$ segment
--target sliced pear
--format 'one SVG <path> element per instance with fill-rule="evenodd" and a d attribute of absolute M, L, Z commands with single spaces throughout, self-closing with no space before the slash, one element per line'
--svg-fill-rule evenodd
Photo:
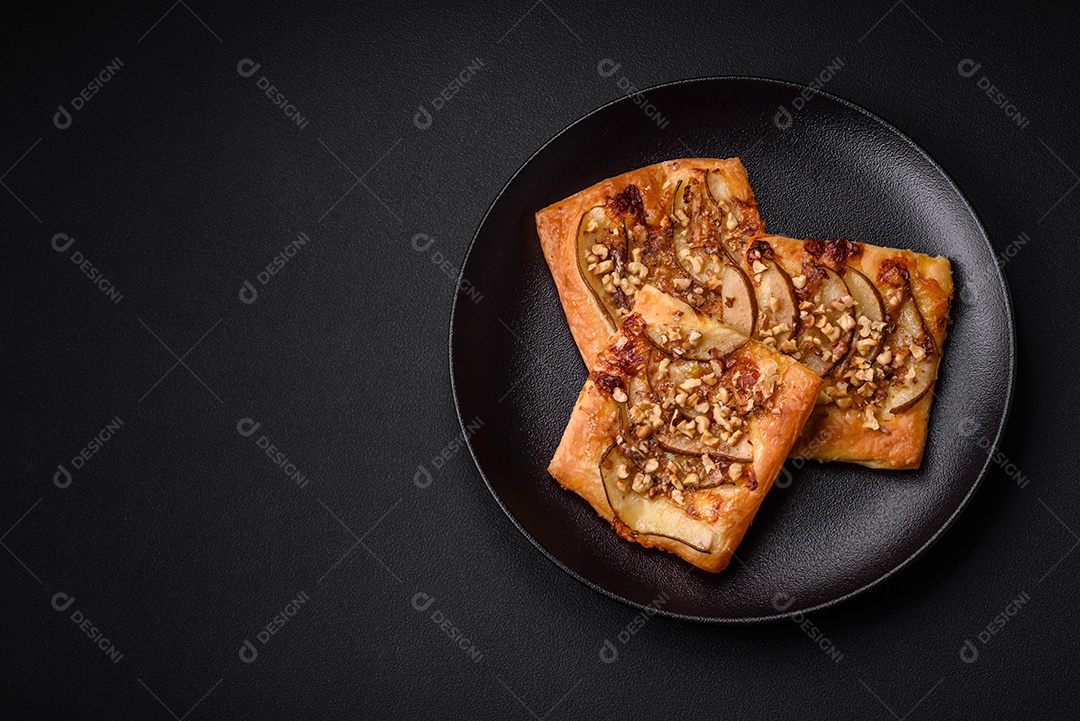
<path fill-rule="evenodd" d="M 688 177 L 677 180 L 675 189 L 672 196 L 670 211 L 671 219 L 677 224 L 679 220 L 678 211 L 682 210 L 684 215 L 689 219 L 690 213 L 689 203 L 686 196 L 686 191 L 688 187 Z"/>
<path fill-rule="evenodd" d="M 688 305 L 668 296 L 651 284 L 645 284 L 636 295 L 635 311 L 640 315 L 645 324 L 647 337 L 662 350 L 675 357 L 706 361 L 714 359 L 720 360 L 746 343 L 748 339 L 733 329 L 712 319 Z"/>
<path fill-rule="evenodd" d="M 688 292 L 680 298 L 700 312 L 705 314 L 716 320 L 723 321 L 725 308 L 723 295 L 720 290 L 712 291 L 705 289 L 699 294 L 694 292 L 694 286 L 691 286 Z"/>
<path fill-rule="evenodd" d="M 737 264 L 723 241 L 725 217 L 707 189 L 707 181 L 699 175 L 691 175 L 679 180 L 672 195 L 671 213 L 672 225 L 672 246 L 675 251 L 675 259 L 693 279 L 707 288 L 717 289 L 723 279 L 725 262 Z"/>
<path fill-rule="evenodd" d="M 667 353 L 677 358 L 704 361 L 713 359 L 720 360 L 744 345 L 747 341 L 747 337 L 725 325 L 712 322 L 694 312 L 684 314 L 681 319 L 669 321 L 649 322 L 645 332 L 652 342 Z M 695 333 L 700 336 L 690 340 Z"/>
<path fill-rule="evenodd" d="M 702 183 L 691 175 L 678 182 L 671 203 L 672 245 L 676 261 L 693 279 L 710 289 L 717 290 L 721 285 L 724 265 L 731 260 L 725 251 L 721 249 L 718 234 L 713 228 L 709 228 L 709 215 L 715 215 L 715 206 L 706 208 L 703 204 L 709 200 L 703 193 Z M 696 234 L 713 240 L 712 246 L 698 242 L 691 245 L 691 240 Z M 690 197 L 695 191 L 698 197 L 696 208 Z"/>
<path fill-rule="evenodd" d="M 938 363 L 938 350 L 935 342 L 927 330 L 914 298 L 909 295 L 899 308 L 895 317 L 896 329 L 886 341 L 885 345 L 895 356 L 899 351 L 916 349 L 914 353 L 889 381 L 888 393 L 885 403 L 893 414 L 903 413 L 919 402 L 932 387 L 936 379 Z M 913 367 L 914 371 L 913 377 L 907 377 Z M 921 354 L 922 358 L 917 358 L 915 354 Z"/>
<path fill-rule="evenodd" d="M 801 353 L 800 361 L 822 376 L 826 375 L 849 352 L 854 328 L 845 331 L 839 323 L 839 319 L 846 311 L 843 306 L 843 299 L 849 295 L 847 286 L 843 280 L 835 271 L 822 266 L 823 275 L 817 292 L 811 301 L 816 308 L 821 307 L 828 326 L 840 332 L 835 341 L 829 337 L 828 333 L 814 323 L 803 323 L 796 341 L 798 349 Z M 833 351 L 834 346 L 841 347 L 840 340 L 844 351 L 837 356 Z"/>
<path fill-rule="evenodd" d="M 724 267 L 732 263 L 731 259 L 718 243 L 713 247 L 689 247 L 688 242 L 691 232 L 689 228 L 676 227 L 672 236 L 672 246 L 679 264 L 687 274 L 707 288 L 714 290 L 720 289 L 723 280 Z"/>
<path fill-rule="evenodd" d="M 853 268 L 845 268 L 844 280 L 848 288 L 849 293 L 855 301 L 853 312 L 853 317 L 865 316 L 874 322 L 884 321 L 886 312 L 884 301 L 880 293 L 874 285 L 864 274 Z"/>
<path fill-rule="evenodd" d="M 711 199 L 715 205 L 720 228 L 719 237 L 722 246 L 730 257 L 737 260 L 737 264 L 744 266 L 747 240 L 744 234 L 746 230 L 740 228 L 743 219 L 741 213 L 740 204 L 732 195 L 727 183 L 719 173 L 709 169 L 706 173 L 705 183 Z"/>
<path fill-rule="evenodd" d="M 692 488 L 709 488 L 718 486 L 722 484 L 731 482 L 725 475 L 725 470 L 731 461 L 724 459 L 711 460 L 712 473 L 706 472 L 700 455 L 671 455 L 670 460 L 678 466 L 680 477 L 685 478 L 691 473 L 698 474 L 698 481 L 693 484 Z"/>
<path fill-rule="evenodd" d="M 653 456 L 657 459 L 659 467 L 652 475 L 654 479 L 667 477 L 670 473 L 667 465 L 672 462 L 677 469 L 677 476 L 684 482 L 692 472 L 699 478 L 691 485 L 692 488 L 712 488 L 722 485 L 736 485 L 730 477 L 728 471 L 734 459 L 720 457 L 715 454 L 674 453 L 665 451 Z M 709 465 L 705 466 L 704 457 L 709 457 Z M 643 470 L 639 460 L 637 471 Z"/>
<path fill-rule="evenodd" d="M 626 259 L 631 258 L 634 248 L 643 246 L 643 239 L 644 232 L 640 235 L 634 235 L 633 228 L 637 221 L 632 215 L 628 214 L 623 217 L 622 221 L 626 243 Z"/>
<path fill-rule="evenodd" d="M 861 272 L 853 268 L 845 268 L 844 280 L 854 301 L 854 305 L 850 312 L 856 320 L 864 316 L 872 322 L 881 322 L 886 320 L 886 306 L 884 300 L 874 284 Z M 863 353 L 866 357 L 873 358 L 880 352 L 883 341 L 867 353 Z"/>
<path fill-rule="evenodd" d="M 628 407 L 636 406 L 645 403 L 653 402 L 653 391 L 646 377 L 642 377 L 638 375 L 632 375 L 628 377 L 626 390 L 627 398 L 626 403 Z"/>
<path fill-rule="evenodd" d="M 705 454 L 732 461 L 751 462 L 753 458 L 753 447 L 749 439 L 745 437 L 740 442 L 733 446 L 717 439 L 714 444 L 707 444 L 698 436 L 691 438 L 673 428 L 671 424 L 673 409 L 665 413 L 666 422 L 654 435 L 658 444 L 672 452 L 698 456 Z M 655 349 L 650 356 L 646 370 L 646 378 L 654 397 L 660 399 L 666 397 L 670 388 L 677 386 L 690 377 L 700 377 L 712 371 L 711 367 L 702 367 L 701 361 L 689 361 L 674 359 Z M 660 373 L 660 364 L 664 359 L 668 360 L 666 373 Z M 680 413 L 679 421 L 690 419 L 696 414 Z"/>
<path fill-rule="evenodd" d="M 717 533 L 709 523 L 693 519 L 681 508 L 672 503 L 665 495 L 659 495 L 651 499 L 630 489 L 620 490 L 618 486 L 618 467 L 624 464 L 629 469 L 636 468 L 632 460 L 619 452 L 618 447 L 613 447 L 602 459 L 599 468 L 608 502 L 616 518 L 636 533 L 664 537 L 676 540 L 704 553 L 708 553 L 719 539 Z"/>
<path fill-rule="evenodd" d="M 693 213 L 688 193 L 691 177 L 687 176 L 678 180 L 673 193 L 669 213 L 672 226 L 672 242 L 677 262 L 680 252 L 688 248 L 688 239 L 690 232 L 690 224 Z"/>
<path fill-rule="evenodd" d="M 629 306 L 629 302 L 621 289 L 616 288 L 614 293 L 609 293 L 604 287 L 602 279 L 607 272 L 617 272 L 621 275 L 625 274 L 626 244 L 626 234 L 622 223 L 614 223 L 604 206 L 597 206 L 584 213 L 579 224 L 577 235 L 577 257 L 579 269 L 583 279 L 607 314 L 607 319 L 613 332 L 617 328 Z M 596 263 L 590 263 L 588 257 L 594 247 L 599 245 L 606 249 L 607 255 Z M 596 268 L 606 268 L 609 264 L 611 269 L 601 272 L 593 272 Z M 589 269 L 592 264 L 594 270 Z"/>
<path fill-rule="evenodd" d="M 700 437 L 690 438 L 675 430 L 669 425 L 663 425 L 654 435 L 658 444 L 663 448 L 674 453 L 683 454 L 696 457 L 707 454 L 718 460 L 723 458 L 724 462 L 736 461 L 742 463 L 751 463 L 753 459 L 753 449 L 748 439 L 743 439 L 737 446 L 733 447 L 718 440 L 714 445 L 706 444 Z M 713 485 L 718 485 L 721 481 L 717 480 Z"/>
<path fill-rule="evenodd" d="M 776 348 L 793 336 L 798 326 L 799 313 L 797 295 L 789 275 L 777 263 L 770 261 L 763 261 L 766 266 L 755 289 L 758 308 L 758 328 L 763 331 L 787 325 L 787 330 L 776 331 L 770 336 L 776 340 Z M 756 338 L 763 337 L 759 332 Z"/>
<path fill-rule="evenodd" d="M 732 197 L 730 190 L 726 182 L 721 175 L 711 169 L 706 172 L 706 182 L 711 198 L 723 208 L 727 206 L 731 205 Z"/>
<path fill-rule="evenodd" d="M 698 184 L 693 175 L 687 175 L 677 181 L 672 197 L 669 213 L 673 229 L 674 243 L 677 250 L 688 247 L 687 242 L 690 232 L 690 226 L 694 218 L 694 214 L 692 198 L 694 187 Z"/>
<path fill-rule="evenodd" d="M 696 365 L 699 361 L 682 361 L 674 358 L 658 350 L 654 350 L 650 355 L 647 363 L 645 376 L 648 384 L 655 396 L 662 398 L 666 396 L 669 387 L 679 384 L 692 375 L 702 375 L 698 373 L 692 373 L 691 368 Z M 662 361 L 667 360 L 666 371 L 662 373 L 660 369 Z"/>
<path fill-rule="evenodd" d="M 621 223 L 614 223 L 604 206 L 596 206 L 585 213 L 578 225 L 577 244 L 579 270 L 584 280 L 601 306 L 606 312 L 608 322 L 613 330 L 617 328 L 629 305 L 623 292 L 617 287 L 613 293 L 607 291 L 604 287 L 602 279 L 606 273 L 615 271 L 625 275 L 626 243 L 626 235 Z M 597 245 L 603 246 L 607 251 L 607 255 L 594 264 L 589 262 L 588 256 Z M 601 269 L 610 266 L 608 270 L 600 272 L 594 272 L 589 269 L 590 264 Z"/>
<path fill-rule="evenodd" d="M 722 214 L 707 194 L 704 181 L 698 177 L 691 175 L 679 181 L 673 194 L 671 208 L 672 232 L 672 245 L 677 262 L 695 280 L 709 289 L 715 290 L 721 287 L 725 263 L 733 262 L 721 242 Z"/>
<path fill-rule="evenodd" d="M 724 301 L 724 308 L 722 321 L 747 337 L 753 335 L 758 311 L 755 293 L 752 285 L 749 279 L 743 271 L 731 264 L 726 264 L 723 270 L 721 291 Z"/>

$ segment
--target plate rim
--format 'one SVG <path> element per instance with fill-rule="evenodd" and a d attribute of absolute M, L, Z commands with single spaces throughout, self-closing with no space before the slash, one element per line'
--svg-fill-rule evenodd
<path fill-rule="evenodd" d="M 687 622 L 722 625 L 743 625 L 773 622 L 834 607 L 869 591 L 907 568 L 928 551 L 949 530 L 980 488 L 990 468 L 993 454 L 988 453 L 975 481 L 951 515 L 918 549 L 885 573 L 860 587 L 835 598 L 801 609 L 760 616 L 741 618 L 700 616 L 673 612 L 632 601 L 591 581 L 570 568 L 533 537 L 510 510 L 492 484 L 476 456 L 460 403 L 454 368 L 454 332 L 463 279 L 477 241 L 493 210 L 516 179 L 532 161 L 563 135 L 579 124 L 614 105 L 632 102 L 632 96 L 624 95 L 601 105 L 574 120 L 548 139 L 520 165 L 498 192 L 484 213 L 462 259 L 450 312 L 448 342 L 448 367 L 456 417 L 474 465 L 488 490 L 504 513 L 523 536 L 550 561 L 570 576 L 592 590 L 639 611 Z M 967 197 L 954 180 L 930 154 L 904 132 L 877 114 L 853 102 L 820 89 L 789 81 L 761 76 L 739 75 L 715 75 L 694 77 L 653 85 L 638 91 L 644 93 L 670 87 L 712 81 L 750 81 L 783 86 L 802 92 L 807 91 L 855 110 L 897 136 L 925 159 L 957 194 L 974 223 L 992 256 L 998 255 L 984 226 Z M 1008 385 L 1005 396 L 1005 406 L 991 445 L 997 449 L 1010 417 L 1016 380 L 1016 329 L 1015 314 L 1007 279 L 1000 265 L 995 262 L 994 266 L 1008 319 Z"/>

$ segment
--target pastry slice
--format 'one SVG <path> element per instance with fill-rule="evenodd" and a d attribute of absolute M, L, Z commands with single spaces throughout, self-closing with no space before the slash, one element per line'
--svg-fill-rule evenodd
<path fill-rule="evenodd" d="M 808 366 L 825 378 L 825 387 L 792 455 L 824 461 L 847 461 L 875 468 L 910 469 L 919 467 L 925 445 L 934 388 L 947 331 L 953 286 L 949 259 L 853 242 L 847 239 L 822 240 L 761 236 L 750 241 L 745 258 L 752 284 L 759 290 L 768 285 L 769 311 L 761 314 L 755 337 Z"/>
<path fill-rule="evenodd" d="M 579 494 L 626 540 L 669 551 L 701 569 L 715 573 L 726 567 L 810 414 L 824 382 L 810 369 L 645 283 L 635 292 L 633 308 L 600 350 L 548 470 L 562 486 Z"/>
<path fill-rule="evenodd" d="M 756 324 L 757 304 L 743 260 L 749 238 L 765 231 L 744 167 L 738 159 L 679 159 L 644 167 L 601 182 L 536 213 L 537 230 L 575 341 L 588 367 L 635 307 L 635 294 L 647 283 L 748 335 Z"/>

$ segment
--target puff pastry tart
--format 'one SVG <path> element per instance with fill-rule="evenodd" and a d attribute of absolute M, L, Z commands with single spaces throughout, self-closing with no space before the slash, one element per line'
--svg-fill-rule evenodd
<path fill-rule="evenodd" d="M 953 289 L 950 261 L 946 258 L 858 243 L 843 238 L 825 241 L 759 235 L 748 244 L 745 258 L 755 287 L 763 286 L 769 273 L 785 280 L 775 283 L 769 313 L 764 314 L 754 337 L 802 362 L 824 377 L 826 383 L 817 405 L 792 456 L 852 462 L 876 468 L 907 469 L 919 467 L 925 445 L 933 393 L 946 334 Z"/>
<path fill-rule="evenodd" d="M 635 294 L 646 282 L 748 335 L 756 322 L 757 305 L 743 259 L 749 237 L 765 231 L 744 167 L 738 159 L 679 159 L 641 168 L 601 182 L 536 213 L 536 224 L 544 253 L 555 280 L 573 336 L 588 368 L 634 307 Z"/>
<path fill-rule="evenodd" d="M 852 462 L 878 468 L 902 469 L 919 467 L 925 445 L 930 409 L 953 290 L 950 262 L 945 258 L 839 240 L 821 241 L 767 236 L 744 169 L 738 159 L 680 159 L 654 165 L 611 178 L 540 211 L 536 217 L 539 236 L 573 334 L 587 366 L 592 367 L 601 348 L 635 307 L 635 295 L 646 282 L 754 339 L 800 361 L 826 379 L 826 390 L 794 453 L 801 457 Z"/>
<path fill-rule="evenodd" d="M 549 468 L 551 475 L 564 487 L 582 496 L 624 539 L 671 552 L 705 571 L 716 572 L 726 567 L 809 416 L 824 382 L 819 375 L 795 360 L 745 336 L 646 283 L 635 291 L 633 308 L 599 352 Z"/>

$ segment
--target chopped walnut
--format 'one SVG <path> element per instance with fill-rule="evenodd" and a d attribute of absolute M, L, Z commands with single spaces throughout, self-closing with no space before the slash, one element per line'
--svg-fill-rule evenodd
<path fill-rule="evenodd" d="M 878 430 L 880 426 L 873 407 L 867 406 L 864 410 L 864 416 L 865 420 L 863 424 L 864 428 L 872 430 Z"/>
<path fill-rule="evenodd" d="M 870 353 L 877 345 L 877 340 L 870 338 L 864 338 L 855 342 L 855 346 L 860 355 L 864 356 Z"/>
<path fill-rule="evenodd" d="M 649 489 L 652 485 L 652 480 L 651 476 L 640 473 L 636 474 L 632 483 L 632 489 L 636 492 L 640 493 Z"/>

